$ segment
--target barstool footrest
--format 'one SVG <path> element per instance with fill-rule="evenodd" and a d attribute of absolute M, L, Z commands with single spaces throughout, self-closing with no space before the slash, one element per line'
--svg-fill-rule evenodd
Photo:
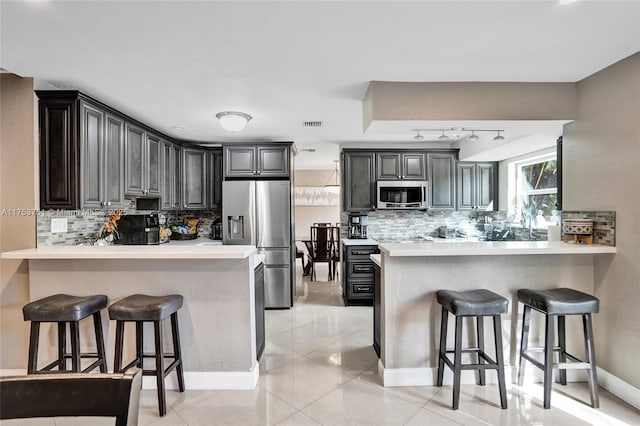
<path fill-rule="evenodd" d="M 580 359 L 567 352 L 561 352 L 563 356 L 570 358 L 572 362 L 566 362 L 552 363 L 552 369 L 591 369 L 591 364 Z M 527 351 L 523 352 L 522 357 L 533 364 L 535 366 L 544 371 L 544 364 L 534 358 L 529 354 L 530 350 L 528 348 Z M 539 352 L 538 350 L 533 352 Z"/>

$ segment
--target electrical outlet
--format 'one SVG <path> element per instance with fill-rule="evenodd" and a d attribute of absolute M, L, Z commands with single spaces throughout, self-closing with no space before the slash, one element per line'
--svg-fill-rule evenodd
<path fill-rule="evenodd" d="M 51 221 L 51 233 L 59 233 L 68 232 L 68 223 L 67 218 L 52 218 Z"/>

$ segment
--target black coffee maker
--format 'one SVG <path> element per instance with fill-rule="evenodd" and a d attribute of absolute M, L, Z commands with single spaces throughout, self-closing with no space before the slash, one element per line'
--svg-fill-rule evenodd
<path fill-rule="evenodd" d="M 350 214 L 348 221 L 348 238 L 353 239 L 366 239 L 367 237 L 368 216 L 365 214 Z"/>
<path fill-rule="evenodd" d="M 220 218 L 216 218 L 212 223 L 211 230 L 211 238 L 214 240 L 222 240 L 222 222 Z"/>

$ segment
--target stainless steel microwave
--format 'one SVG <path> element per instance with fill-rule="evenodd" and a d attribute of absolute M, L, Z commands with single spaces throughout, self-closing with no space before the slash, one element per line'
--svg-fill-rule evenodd
<path fill-rule="evenodd" d="M 427 209 L 427 201 L 428 181 L 415 181 L 402 180 L 398 181 L 376 181 L 376 194 L 377 198 L 376 207 L 378 209 Z"/>

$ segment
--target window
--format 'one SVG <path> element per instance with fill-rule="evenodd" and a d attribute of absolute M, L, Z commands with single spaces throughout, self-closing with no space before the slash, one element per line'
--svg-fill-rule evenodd
<path fill-rule="evenodd" d="M 557 198 L 557 162 L 555 153 L 520 161 L 515 164 L 515 203 L 512 213 L 514 222 L 535 227 L 546 227 L 548 223 L 555 223 L 557 212 L 556 208 Z"/>

